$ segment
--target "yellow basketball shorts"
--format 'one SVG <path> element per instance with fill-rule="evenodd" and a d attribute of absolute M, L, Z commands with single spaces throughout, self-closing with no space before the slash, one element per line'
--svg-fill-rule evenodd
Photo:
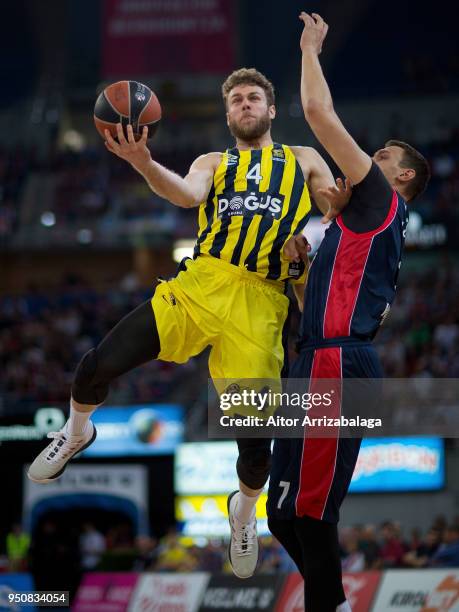
<path fill-rule="evenodd" d="M 210 345 L 209 369 L 212 379 L 279 379 L 284 361 L 282 338 L 283 329 L 287 316 L 289 301 L 281 286 L 275 282 L 261 279 L 251 272 L 207 255 L 203 255 L 194 260 L 187 260 L 186 269 L 171 280 L 160 282 L 151 301 L 156 320 L 161 348 L 158 358 L 162 360 L 183 363 Z M 216 383 L 217 390 L 222 391 Z"/>

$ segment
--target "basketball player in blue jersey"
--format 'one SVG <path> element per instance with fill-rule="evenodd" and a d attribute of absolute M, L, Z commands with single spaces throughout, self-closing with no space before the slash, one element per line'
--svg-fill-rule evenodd
<path fill-rule="evenodd" d="M 199 207 L 199 231 L 193 258 L 186 261 L 176 277 L 157 286 L 152 298 L 124 318 L 98 346 L 84 355 L 77 369 L 72 387 L 70 417 L 62 431 L 50 434 L 53 440 L 31 465 L 28 475 L 34 481 L 44 483 L 57 479 L 73 455 L 93 442 L 97 434 L 89 416 L 107 397 L 110 381 L 153 358 L 182 363 L 211 345 L 209 368 L 212 379 L 279 379 L 285 361 L 282 339 L 289 301 L 285 294 L 285 285 L 288 280 L 300 286 L 300 300 L 303 293 L 304 263 L 289 261 L 283 249 L 288 243 L 296 251 L 291 237 L 301 232 L 307 221 L 311 207 L 309 189 L 323 213 L 335 214 L 319 191 L 335 184 L 329 168 L 314 149 L 272 143 L 271 122 L 275 116 L 273 85 L 255 69 L 241 69 L 230 75 L 222 87 L 229 128 L 236 140 L 236 146 L 222 153 L 208 153 L 194 161 L 187 176 L 182 178 L 153 160 L 146 145 L 147 129 L 139 142 L 135 142 L 131 125 L 127 127 L 127 139 L 119 124 L 117 142 L 106 131 L 107 149 L 131 164 L 144 178 L 154 192 L 178 206 L 186 208 Z M 268 478 L 271 456 L 269 440 L 238 440 L 239 456 L 237 463 L 240 490 L 231 495 L 228 502 L 231 528 L 230 558 L 235 574 L 242 578 L 252 576 L 259 556 L 256 534 L 255 504 Z"/>
<path fill-rule="evenodd" d="M 318 58 L 328 27 L 319 15 L 301 13 L 304 28 L 301 39 L 302 61 L 301 96 L 306 119 L 315 135 L 353 186 L 348 205 L 327 230 L 310 268 L 300 331 L 300 353 L 290 372 L 292 378 L 309 379 L 309 390 L 314 389 L 315 379 L 377 378 L 382 376 L 380 364 L 371 342 L 389 310 L 394 298 L 408 216 L 406 204 L 425 190 L 429 177 L 429 167 L 423 156 L 408 144 L 392 139 L 371 158 L 356 144 L 335 113 L 330 93 Z M 273 534 L 279 539 L 296 563 L 305 580 L 305 612 L 343 612 L 351 609 L 343 591 L 337 527 L 340 506 L 347 492 L 359 452 L 360 439 L 332 437 L 320 438 L 309 436 L 306 426 L 303 439 L 287 439 L 275 440 L 268 498 L 268 523 Z M 338 395 L 334 408 L 338 417 L 347 398 Z"/>

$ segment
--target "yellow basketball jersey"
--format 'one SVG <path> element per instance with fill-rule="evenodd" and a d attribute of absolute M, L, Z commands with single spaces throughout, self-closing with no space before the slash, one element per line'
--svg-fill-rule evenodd
<path fill-rule="evenodd" d="M 307 222 L 311 207 L 309 192 L 300 166 L 289 146 L 274 143 L 261 149 L 249 150 L 230 149 L 223 153 L 222 160 L 215 172 L 213 184 L 207 200 L 199 206 L 199 233 L 194 252 L 194 259 L 202 254 L 207 254 L 248 270 L 266 279 L 283 281 L 289 279 L 295 280 L 302 276 L 305 264 L 296 264 L 288 261 L 283 255 L 284 244 L 291 236 L 301 232 Z"/>

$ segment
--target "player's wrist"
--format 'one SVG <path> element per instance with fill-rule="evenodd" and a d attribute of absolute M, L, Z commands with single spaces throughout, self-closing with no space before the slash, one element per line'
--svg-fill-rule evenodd
<path fill-rule="evenodd" d="M 132 165 L 136 171 L 140 173 L 146 180 L 148 177 L 149 173 L 153 167 L 153 161 L 150 156 L 149 158 L 145 159 L 140 162 L 132 163 Z"/>
<path fill-rule="evenodd" d="M 316 57 L 319 55 L 319 50 L 317 47 L 317 45 L 311 42 L 312 43 L 304 43 L 301 45 L 301 49 L 304 57 L 310 55 Z"/>

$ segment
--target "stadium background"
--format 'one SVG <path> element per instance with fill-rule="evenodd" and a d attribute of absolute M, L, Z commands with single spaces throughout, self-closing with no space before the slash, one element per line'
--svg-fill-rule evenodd
<path fill-rule="evenodd" d="M 132 571 L 155 569 L 225 571 L 225 547 L 217 499 L 208 515 L 200 495 L 220 492 L 197 488 L 186 501 L 174 480 L 179 449 L 192 453 L 209 452 L 209 466 L 231 450 L 179 446 L 181 442 L 206 442 L 207 390 L 206 355 L 181 366 L 153 362 L 116 382 L 100 418 L 107 436 L 96 455 L 79 458 L 62 489 L 37 502 L 24 479 L 24 468 L 42 447 L 47 430 L 56 428 L 66 410 L 72 373 L 81 355 L 99 340 L 121 317 L 151 294 L 157 276 L 173 275 L 177 259 L 190 248 L 197 229 L 196 211 L 181 210 L 153 195 L 129 165 L 107 153 L 92 123 L 93 101 L 106 83 L 123 79 L 140 79 L 155 90 L 163 106 L 163 120 L 151 147 L 155 158 L 183 176 L 195 156 L 230 145 L 220 93 L 221 80 L 235 67 L 254 66 L 270 77 L 276 88 L 278 113 L 272 129 L 277 142 L 317 146 L 303 119 L 299 96 L 299 10 L 320 11 L 331 26 L 322 59 L 339 114 L 362 146 L 371 153 L 390 137 L 409 141 L 427 155 L 434 175 L 426 193 L 413 205 L 396 303 L 376 342 L 388 377 L 457 378 L 459 374 L 459 276 L 458 272 L 459 138 L 459 61 L 453 3 L 411 2 L 355 0 L 280 4 L 222 0 L 19 0 L 6 6 L 1 28 L 0 167 L 0 453 L 3 485 L 0 536 L 1 570 L 32 572 L 37 588 L 76 590 L 83 572 L 82 533 L 84 523 L 91 521 L 104 542 L 93 569 Z M 349 495 L 342 512 L 343 568 L 359 569 L 414 567 L 406 553 L 418 549 L 432 525 L 440 541 L 459 546 L 459 442 L 451 437 L 435 449 L 436 480 L 405 481 L 397 472 L 388 492 L 361 492 Z M 265 538 L 262 572 L 269 573 L 292 569 L 275 543 Z M 31 542 L 14 561 L 7 537 L 17 521 L 30 532 Z M 321 242 L 317 215 L 305 232 L 313 243 Z M 293 307 L 292 343 L 299 316 Z M 430 452 L 425 440 L 415 452 Z M 444 474 L 440 453 L 444 447 Z"/>

